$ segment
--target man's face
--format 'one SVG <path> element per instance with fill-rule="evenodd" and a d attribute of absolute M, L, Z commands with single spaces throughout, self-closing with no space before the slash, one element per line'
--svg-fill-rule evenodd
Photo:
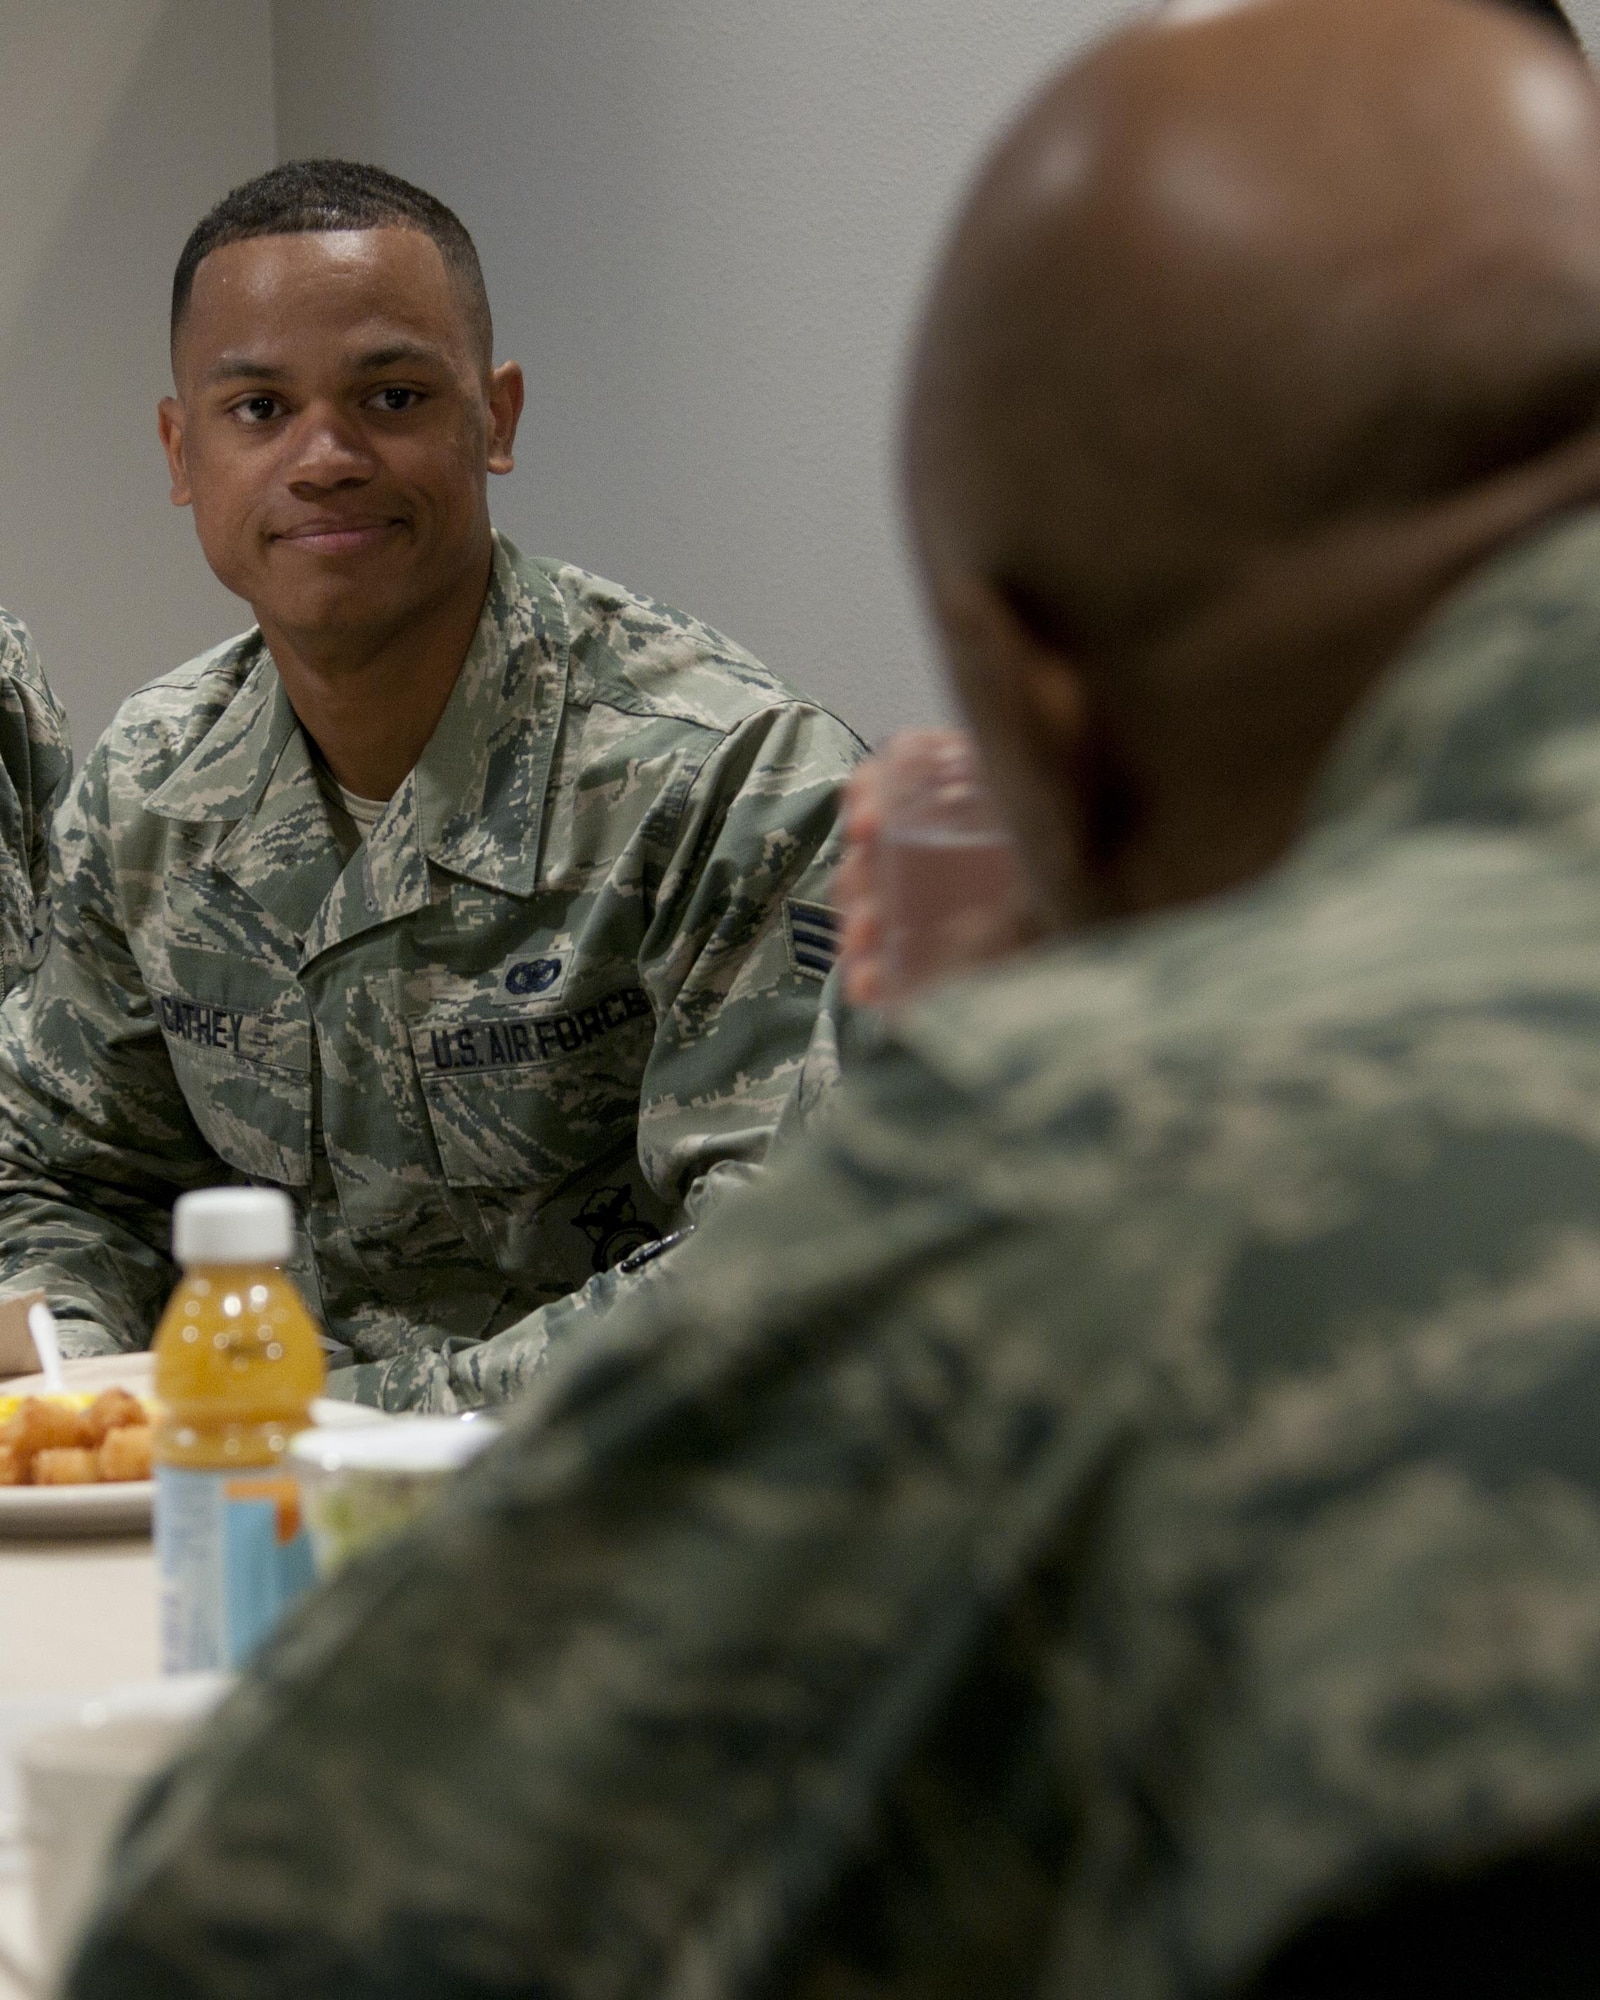
<path fill-rule="evenodd" d="M 379 642 L 487 575 L 490 546 L 485 474 L 508 471 L 523 388 L 515 363 L 490 372 L 437 245 L 422 231 L 388 228 L 270 236 L 219 247 L 200 263 L 174 357 L 177 396 L 161 404 L 161 429 L 177 504 L 192 505 L 203 552 L 220 581 L 250 603 L 265 629 L 314 652 Z"/>

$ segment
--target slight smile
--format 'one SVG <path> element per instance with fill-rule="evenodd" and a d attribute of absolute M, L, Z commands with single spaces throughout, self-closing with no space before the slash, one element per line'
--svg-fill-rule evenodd
<path fill-rule="evenodd" d="M 365 552 L 377 544 L 402 524 L 394 519 L 373 521 L 314 521 L 295 528 L 276 532 L 270 539 L 279 542 L 286 542 L 301 550 L 326 555 L 341 555 Z"/>

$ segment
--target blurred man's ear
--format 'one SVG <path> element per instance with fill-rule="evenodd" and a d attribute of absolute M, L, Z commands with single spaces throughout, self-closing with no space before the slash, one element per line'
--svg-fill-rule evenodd
<path fill-rule="evenodd" d="M 1029 885 L 1032 914 L 1039 929 L 1058 930 L 1070 926 L 1083 910 L 1081 831 L 1084 771 L 1092 732 L 1085 683 L 1075 663 L 1032 629 L 997 584 L 970 576 L 935 587 L 934 604 L 951 673 L 968 723 L 977 741 L 995 797 L 1015 836 Z"/>

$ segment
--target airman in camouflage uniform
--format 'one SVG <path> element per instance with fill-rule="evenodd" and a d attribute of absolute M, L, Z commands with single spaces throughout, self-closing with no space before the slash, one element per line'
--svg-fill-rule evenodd
<path fill-rule="evenodd" d="M 229 192 L 194 228 L 177 262 L 171 303 L 174 391 L 159 410 L 174 502 L 193 507 L 207 561 L 256 614 L 255 629 L 154 683 L 126 703 L 89 762 L 60 830 L 53 938 L 38 980 L 0 1018 L 0 1290 L 44 1289 L 74 1355 L 144 1346 L 175 1278 L 167 1253 L 170 1207 L 180 1191 L 232 1178 L 286 1188 L 303 1224 L 297 1275 L 339 1349 L 341 1393 L 425 1406 L 508 1397 L 541 1362 L 551 1333 L 538 1311 L 561 1302 L 561 1332 L 597 1319 L 645 1260 L 758 1163 L 806 1057 L 832 959 L 835 793 L 861 751 L 854 736 L 708 627 L 569 566 L 526 560 L 491 527 L 487 475 L 510 471 L 524 388 L 517 363 L 494 361 L 490 307 L 471 236 L 436 198 L 380 169 L 334 160 L 288 162 Z"/>
<path fill-rule="evenodd" d="M 0 1017 L 0 1270 L 9 1289 L 44 1287 L 74 1354 L 145 1345 L 170 1285 L 170 1205 L 179 1191 L 232 1177 L 285 1187 L 297 1202 L 309 1251 L 297 1273 L 334 1336 L 364 1362 L 403 1361 L 390 1401 L 422 1396 L 453 1350 L 480 1342 L 679 1228 L 685 1199 L 761 1155 L 805 1055 L 832 950 L 827 896 L 836 790 L 860 745 L 717 633 L 568 566 L 527 561 L 502 538 L 477 638 L 432 741 L 381 820 L 352 854 L 259 633 L 224 645 L 132 697 L 90 759 L 60 829 L 54 940 L 33 987 Z M 500 1366 L 543 1349 L 537 1326 Z"/>
<path fill-rule="evenodd" d="M 0 609 L 0 994 L 10 990 L 33 961 L 46 907 L 50 821 L 70 779 L 71 756 L 66 719 L 44 677 L 28 633 L 20 621 Z"/>

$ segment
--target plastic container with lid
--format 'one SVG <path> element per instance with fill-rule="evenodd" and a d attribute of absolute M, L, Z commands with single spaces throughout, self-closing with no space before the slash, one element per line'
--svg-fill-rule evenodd
<path fill-rule="evenodd" d="M 434 1501 L 461 1468 L 500 1436 L 500 1424 L 477 1411 L 461 1416 L 403 1416 L 366 1430 L 308 1430 L 291 1441 L 288 1458 L 302 1484 L 305 1514 L 319 1575 L 331 1574 L 362 1549 L 399 1531 Z"/>
<path fill-rule="evenodd" d="M 311 1405 L 323 1386 L 324 1364 L 315 1325 L 282 1265 L 293 1249 L 293 1210 L 281 1190 L 227 1186 L 184 1195 L 174 1207 L 173 1250 L 183 1274 L 154 1336 L 155 1390 L 160 1409 L 156 1429 L 156 1544 L 162 1591 L 163 1666 L 169 1672 L 234 1668 L 249 1654 L 314 1575 L 296 1479 L 283 1461 L 291 1436 L 311 1423 Z"/>

